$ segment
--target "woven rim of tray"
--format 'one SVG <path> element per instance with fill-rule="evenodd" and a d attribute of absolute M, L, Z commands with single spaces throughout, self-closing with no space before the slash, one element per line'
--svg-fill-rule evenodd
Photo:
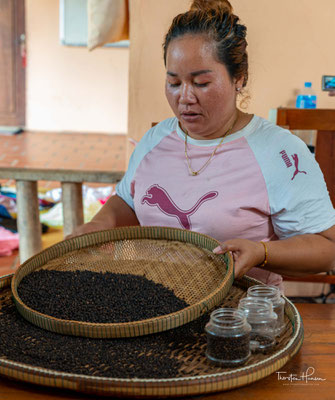
<path fill-rule="evenodd" d="M 29 307 L 23 302 L 18 294 L 17 289 L 22 278 L 40 267 L 44 266 L 47 262 L 72 252 L 107 243 L 146 239 L 174 241 L 183 246 L 190 244 L 209 252 L 219 245 L 218 241 L 208 236 L 186 230 L 162 227 L 126 227 L 87 234 L 63 241 L 43 251 L 34 256 L 21 265 L 15 273 L 11 283 L 14 302 L 21 315 L 30 322 L 44 329 L 57 333 L 95 338 L 131 337 L 145 335 L 175 328 L 192 321 L 219 304 L 231 288 L 234 278 L 233 261 L 230 253 L 223 255 L 211 255 L 222 261 L 223 268 L 219 271 L 220 279 L 215 285 L 215 289 L 210 292 L 201 293 L 201 299 L 187 307 L 176 312 L 153 318 L 137 321 L 121 323 L 94 323 L 68 320 L 56 318 L 39 312 Z M 211 270 L 208 270 L 207 280 L 210 279 Z M 218 273 L 215 269 L 216 281 Z M 193 292 L 199 289 L 194 287 Z"/>
<path fill-rule="evenodd" d="M 126 379 L 98 377 L 60 372 L 49 369 L 32 366 L 22 363 L 0 358 L 0 374 L 21 381 L 50 387 L 54 387 L 98 395 L 128 396 L 143 397 L 171 397 L 185 395 L 197 395 L 228 390 L 253 383 L 277 371 L 291 359 L 299 350 L 303 342 L 303 325 L 300 315 L 293 303 L 284 296 L 285 302 L 285 312 L 292 329 L 292 333 L 286 344 L 276 352 L 259 361 L 254 362 L 246 366 L 223 371 L 218 373 L 186 377 L 163 379 Z M 238 281 L 238 286 L 246 292 L 248 287 L 262 283 L 251 278 L 246 277 Z M 9 287 L 13 274 L 0 278 L 0 289 Z"/>

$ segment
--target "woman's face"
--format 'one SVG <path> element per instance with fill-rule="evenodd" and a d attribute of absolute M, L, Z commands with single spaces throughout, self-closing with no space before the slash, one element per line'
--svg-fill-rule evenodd
<path fill-rule="evenodd" d="M 213 43 L 201 35 L 186 35 L 171 41 L 167 49 L 166 66 L 167 71 L 166 82 L 166 98 L 184 130 L 194 139 L 213 139 L 223 136 L 233 123 L 236 115 L 236 87 L 242 88 L 243 79 L 232 81 L 225 66 L 214 58 L 215 47 Z"/>

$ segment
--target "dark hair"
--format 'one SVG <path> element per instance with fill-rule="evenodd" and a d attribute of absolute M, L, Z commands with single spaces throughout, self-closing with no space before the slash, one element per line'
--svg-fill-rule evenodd
<path fill-rule="evenodd" d="M 216 56 L 219 62 L 223 63 L 226 67 L 230 75 L 231 79 L 236 78 L 244 77 L 243 87 L 246 85 L 248 78 L 248 56 L 246 50 L 247 45 L 246 36 L 247 29 L 245 25 L 238 23 L 239 19 L 233 12 L 232 7 L 227 0 L 194 0 L 189 11 L 178 15 L 174 18 L 169 30 L 165 37 L 163 46 L 164 52 L 164 63 L 166 64 L 167 49 L 172 40 L 187 34 L 195 35 L 200 34 L 205 35 L 216 43 Z"/>

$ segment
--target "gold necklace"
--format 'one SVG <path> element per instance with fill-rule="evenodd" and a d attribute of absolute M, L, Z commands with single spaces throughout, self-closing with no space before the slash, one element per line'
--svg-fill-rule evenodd
<path fill-rule="evenodd" d="M 191 166 L 190 164 L 190 160 L 187 153 L 187 139 L 188 135 L 189 134 L 185 133 L 185 155 L 188 167 L 189 170 L 192 176 L 196 176 L 200 174 L 208 165 L 214 156 L 217 150 L 221 145 L 222 144 L 224 139 L 232 130 L 237 120 L 237 116 L 232 125 L 223 136 L 220 141 L 218 145 L 215 148 L 209 158 L 206 162 L 198 171 L 194 171 Z"/>

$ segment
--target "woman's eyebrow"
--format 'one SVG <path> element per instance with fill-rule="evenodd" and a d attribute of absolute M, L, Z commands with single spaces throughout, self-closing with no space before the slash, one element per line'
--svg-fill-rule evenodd
<path fill-rule="evenodd" d="M 211 70 L 201 70 L 192 72 L 191 73 L 192 76 L 197 76 L 203 74 L 209 73 L 213 71 Z"/>
<path fill-rule="evenodd" d="M 203 74 L 204 74 L 212 72 L 212 70 L 198 70 L 200 71 L 195 71 L 190 73 L 191 76 L 197 76 Z M 171 76 L 172 77 L 176 77 L 179 75 L 175 73 L 170 71 L 167 71 L 167 75 Z"/>

